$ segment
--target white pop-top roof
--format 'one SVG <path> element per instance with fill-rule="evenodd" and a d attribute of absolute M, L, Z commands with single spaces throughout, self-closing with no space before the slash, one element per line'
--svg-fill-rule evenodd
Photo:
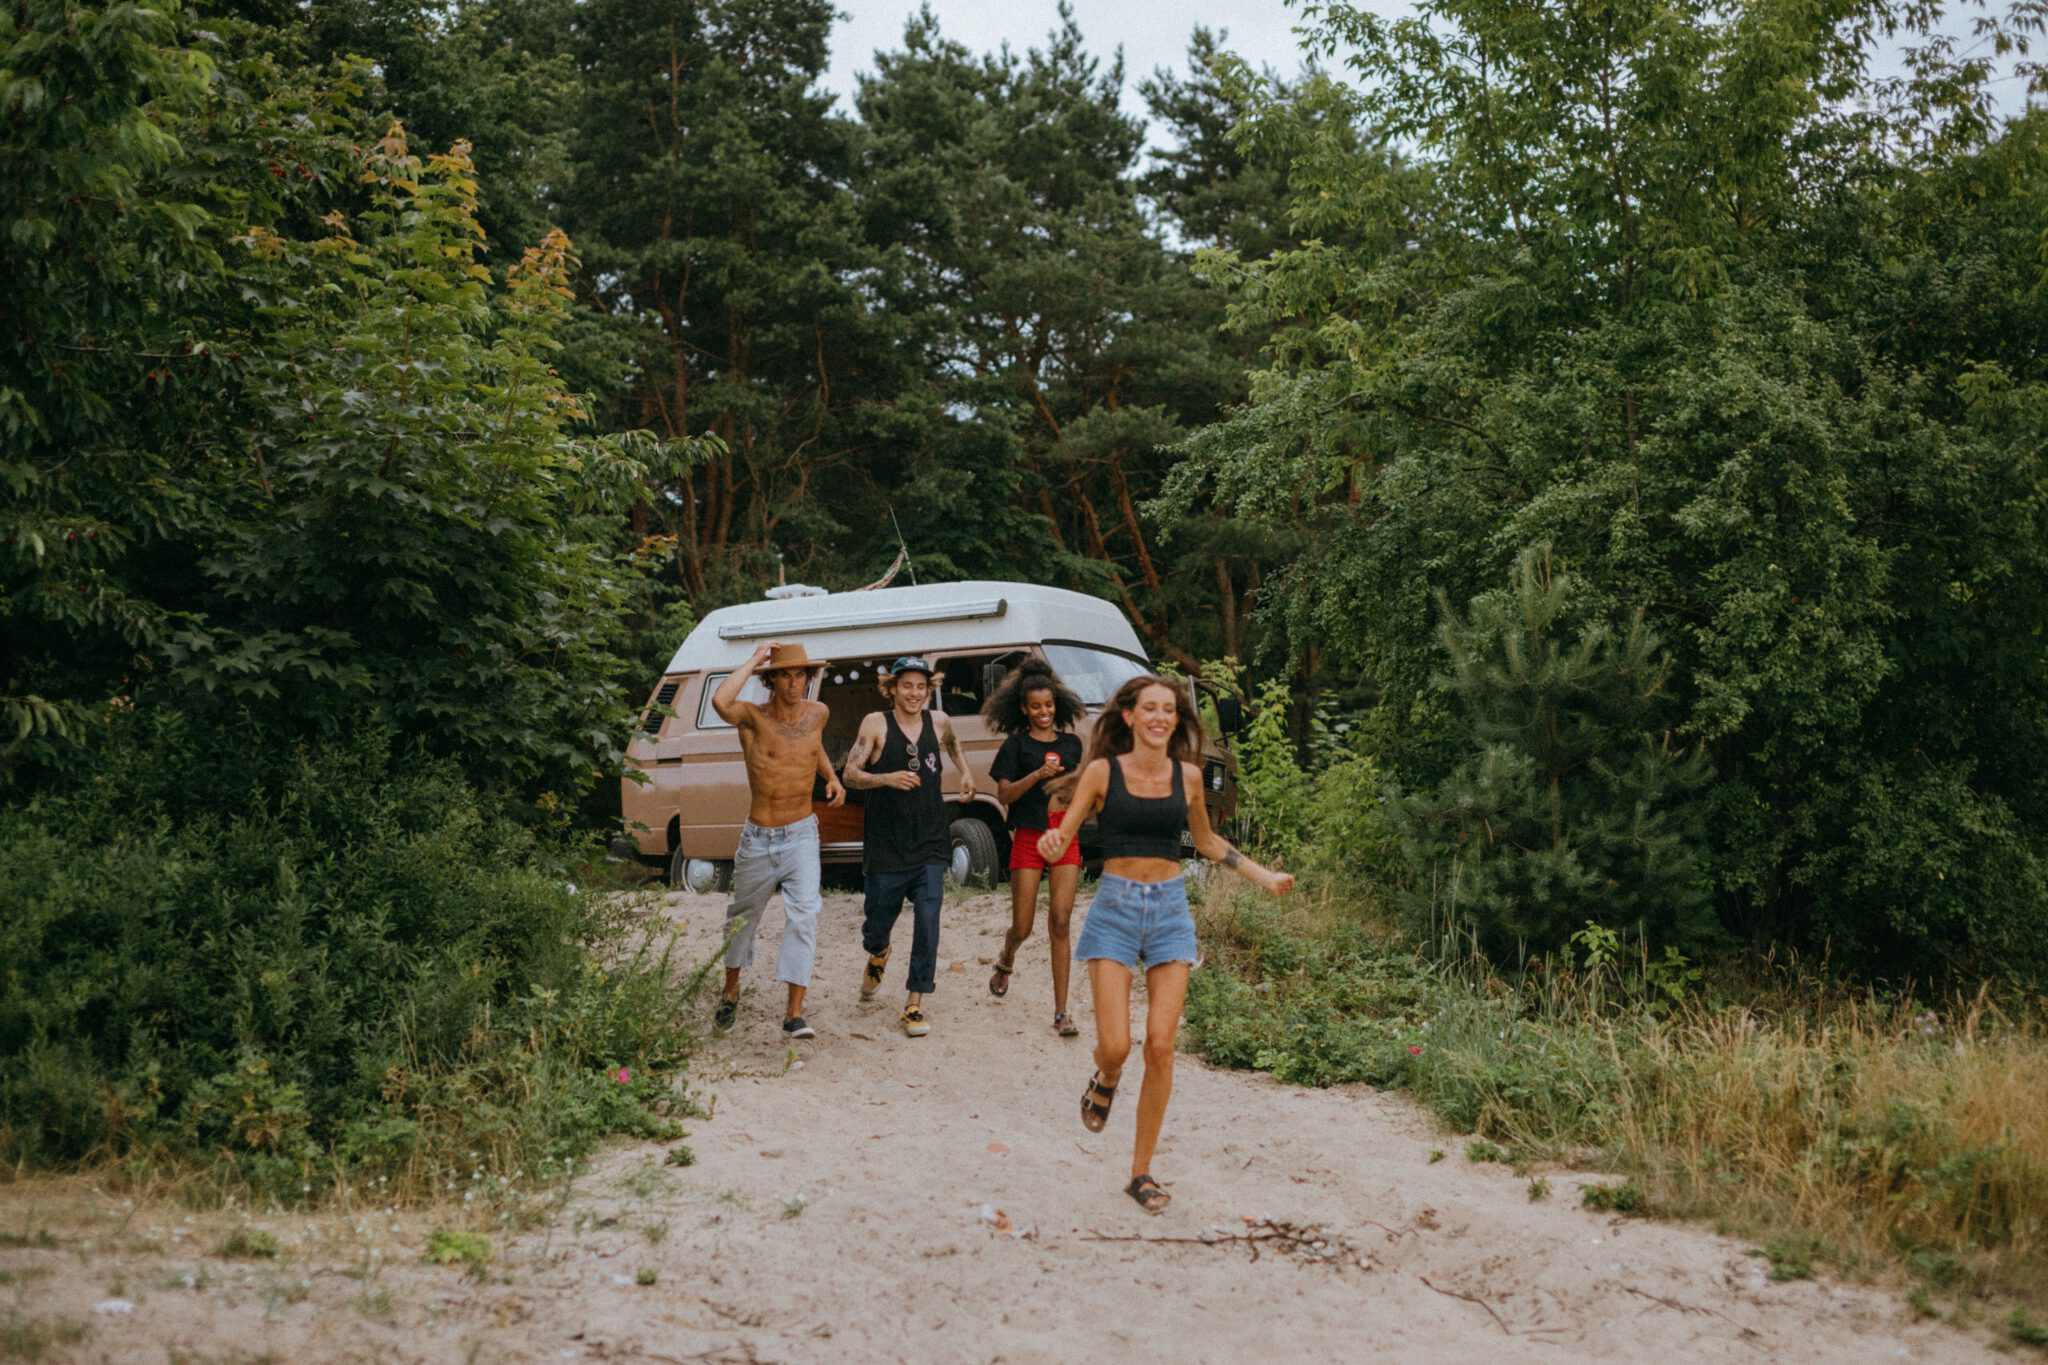
<path fill-rule="evenodd" d="M 1097 598 L 1067 590 L 1025 583 L 970 581 L 745 603 L 713 611 L 691 631 L 670 661 L 668 673 L 741 666 L 761 641 L 802 642 L 813 660 L 871 658 L 1056 640 L 1098 645 L 1141 658 L 1147 657 L 1134 629 L 1117 608 Z"/>

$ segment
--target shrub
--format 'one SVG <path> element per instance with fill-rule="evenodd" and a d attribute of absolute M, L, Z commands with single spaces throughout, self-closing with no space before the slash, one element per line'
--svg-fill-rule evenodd
<path fill-rule="evenodd" d="M 531 1173 L 584 1151 L 600 1132 L 624 1130 L 674 1137 L 681 1130 L 647 1110 L 686 1051 L 665 944 L 634 933 L 620 909 L 564 883 L 563 853 L 481 801 L 455 768 L 367 732 L 348 743 L 278 753 L 216 741 L 202 746 L 175 716 L 126 724 L 92 755 L 100 770 L 25 806 L 0 809 L 0 1041 L 0 1155 L 41 1164 L 134 1154 L 211 1161 L 275 1196 L 297 1198 L 342 1172 L 429 1183 L 478 1170 Z"/>
<path fill-rule="evenodd" d="M 1688 948 L 1714 936 L 1699 808 L 1687 799 L 1706 774 L 1699 755 L 1674 748 L 1668 728 L 1670 660 L 1639 616 L 1621 627 L 1594 618 L 1572 626 L 1574 584 L 1543 549 L 1526 552 L 1516 562 L 1509 591 L 1481 596 L 1464 619 L 1445 605 L 1442 638 L 1453 669 L 1444 683 L 1457 707 L 1469 757 L 1442 782 L 1402 803 L 1402 851 L 1410 866 L 1409 924 L 1419 936 L 1465 936 L 1499 961 L 1560 948 L 1573 928 L 1589 920 Z"/>

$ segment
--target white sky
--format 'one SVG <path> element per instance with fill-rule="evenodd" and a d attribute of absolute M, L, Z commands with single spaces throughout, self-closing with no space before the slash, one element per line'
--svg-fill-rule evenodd
<path fill-rule="evenodd" d="M 1171 0 L 1071 0 L 1087 51 L 1108 63 L 1120 45 L 1125 59 L 1125 112 L 1145 116 L 1135 84 L 1161 66 L 1185 71 L 1188 38 L 1197 23 L 1228 35 L 1219 44 L 1257 67 L 1269 67 L 1291 76 L 1303 62 L 1294 29 L 1301 21 L 1299 11 L 1282 0 L 1209 0 L 1197 6 Z M 1042 44 L 1059 23 L 1057 0 L 928 0 L 943 35 L 978 53 L 995 51 L 1006 40 L 1017 53 Z M 900 48 L 905 21 L 918 10 L 918 0 L 837 0 L 843 17 L 834 25 L 825 87 L 841 96 L 841 108 L 850 113 L 857 72 L 874 70 L 874 52 Z M 1966 1 L 1950 0 L 1942 27 L 1960 37 L 1977 11 Z M 2008 79 L 1995 85 L 1998 105 L 2008 114 L 2017 112 L 2024 99 L 2024 83 Z M 1368 0 L 1367 7 L 1388 15 L 1410 12 L 1409 0 Z M 2001 12 L 2005 0 L 1992 0 Z M 1973 46 L 1966 37 L 1958 46 Z"/>
<path fill-rule="evenodd" d="M 1294 28 L 1301 21 L 1298 12 L 1279 0 L 1208 0 L 1199 6 L 1173 0 L 1072 0 L 1072 7 L 1087 50 L 1108 65 L 1120 44 L 1125 60 L 1126 92 L 1123 109 L 1138 116 L 1145 113 L 1135 85 L 1161 66 L 1185 72 L 1189 36 L 1197 24 L 1229 34 L 1219 45 L 1258 66 L 1269 66 L 1290 75 L 1302 64 Z M 1057 0 L 928 0 L 943 35 L 977 53 L 994 51 L 1006 40 L 1018 54 L 1042 45 L 1059 24 Z M 841 96 L 841 108 L 850 111 L 856 72 L 873 72 L 875 51 L 900 49 L 905 22 L 918 10 L 918 0 L 837 0 L 843 17 L 833 28 L 826 87 Z M 1391 0 L 1384 8 L 1407 10 L 1402 0 Z"/>

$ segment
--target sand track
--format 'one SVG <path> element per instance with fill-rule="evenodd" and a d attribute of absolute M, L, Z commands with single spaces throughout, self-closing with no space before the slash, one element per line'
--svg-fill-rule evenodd
<path fill-rule="evenodd" d="M 1693 1227 L 1600 1216 L 1578 1208 L 1579 1174 L 1550 1172 L 1551 1199 L 1532 1204 L 1526 1180 L 1497 1165 L 1474 1165 L 1407 1100 L 1361 1087 L 1310 1092 L 1183 1058 L 1156 1171 L 1175 1195 L 1167 1214 L 1150 1218 L 1122 1194 L 1138 1064 L 1105 1134 L 1086 1134 L 1076 1118 L 1092 1034 L 1084 978 L 1075 972 L 1081 1040 L 1053 1036 L 1043 937 L 1027 946 L 1008 999 L 990 999 L 983 984 L 1008 911 L 1000 894 L 949 903 L 930 1038 L 907 1040 L 895 1029 L 909 921 L 881 998 L 859 1004 L 858 898 L 828 897 L 808 1014 L 822 1036 L 792 1049 L 779 1032 L 780 990 L 770 979 L 780 909 L 771 908 L 738 1029 L 699 1057 L 694 1085 L 715 1100 L 712 1119 L 691 1123 L 694 1166 L 662 1166 L 663 1146 L 636 1143 L 609 1150 L 548 1227 L 506 1241 L 485 1280 L 417 1262 L 427 1227 L 419 1219 L 332 1215 L 257 1220 L 284 1240 L 284 1258 L 252 1265 L 204 1255 L 233 1217 L 124 1206 L 75 1182 L 26 1181 L 0 1187 L 0 1232 L 51 1228 L 57 1245 L 0 1246 L 0 1304 L 43 1324 L 90 1324 L 83 1341 L 51 1344 L 47 1358 L 116 1361 L 277 1360 L 1056 1361 L 1136 1353 L 1195 1361 L 1800 1361 L 1993 1359 L 1982 1343 L 1947 1326 L 1911 1321 L 1898 1293 L 1820 1281 L 1771 1282 L 1744 1245 Z M 678 893 L 662 902 L 697 950 L 718 942 L 723 901 Z M 1280 1253 L 1277 1230 L 1314 1224 L 1325 1232 L 1325 1259 Z M 118 1290 L 132 1311 L 94 1312 Z"/>

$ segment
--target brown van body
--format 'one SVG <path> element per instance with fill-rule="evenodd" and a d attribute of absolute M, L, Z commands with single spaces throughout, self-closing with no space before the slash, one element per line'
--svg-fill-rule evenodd
<path fill-rule="evenodd" d="M 1114 607 L 1085 595 L 1027 584 L 971 582 L 750 603 L 713 612 L 687 638 L 655 689 L 628 748 L 622 795 L 626 826 L 640 859 L 667 866 L 672 884 L 716 885 L 735 854 L 750 802 L 736 730 L 713 713 L 709 696 L 761 639 L 803 643 L 813 658 L 829 660 L 809 694 L 831 708 L 824 739 L 835 767 L 841 764 L 863 716 L 887 706 L 876 686 L 875 672 L 899 655 L 922 654 L 935 670 L 932 704 L 949 715 L 977 781 L 974 801 L 961 803 L 950 767 L 947 782 L 955 839 L 954 873 L 959 880 L 992 880 L 1007 864 L 1007 829 L 987 770 L 1003 740 L 979 714 L 983 697 L 1027 655 L 1045 656 L 1092 707 L 1078 731 L 1085 740 L 1094 722 L 1093 707 L 1125 677 L 1150 669 L 1135 633 Z M 862 810 L 855 799 L 837 809 L 816 803 L 826 862 L 857 862 L 861 856 Z M 1227 749 L 1210 739 L 1203 752 L 1205 799 L 1218 826 L 1235 813 L 1235 762 Z"/>

